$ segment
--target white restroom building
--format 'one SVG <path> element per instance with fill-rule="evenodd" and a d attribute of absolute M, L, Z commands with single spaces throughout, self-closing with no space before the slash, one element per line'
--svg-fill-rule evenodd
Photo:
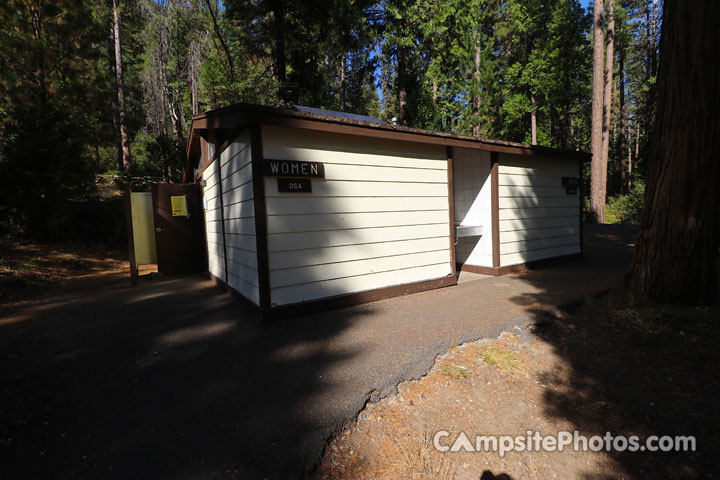
<path fill-rule="evenodd" d="M 454 285 L 459 270 L 495 275 L 517 272 L 540 263 L 578 258 L 582 253 L 581 170 L 590 154 L 393 126 L 373 118 L 308 108 L 280 109 L 241 104 L 193 117 L 184 182 L 202 185 L 209 273 L 215 280 L 249 302 L 265 317 L 288 316 Z"/>

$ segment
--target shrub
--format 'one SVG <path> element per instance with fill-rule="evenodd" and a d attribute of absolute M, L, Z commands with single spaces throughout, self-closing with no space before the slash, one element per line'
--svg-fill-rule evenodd
<path fill-rule="evenodd" d="M 644 199 L 645 187 L 644 183 L 638 181 L 628 195 L 620 195 L 609 199 L 606 208 L 605 222 L 611 224 L 639 224 L 644 204 Z"/>

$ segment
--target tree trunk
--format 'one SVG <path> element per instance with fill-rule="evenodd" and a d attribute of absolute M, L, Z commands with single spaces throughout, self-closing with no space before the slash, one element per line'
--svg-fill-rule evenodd
<path fill-rule="evenodd" d="M 119 172 L 124 170 L 122 150 L 122 145 L 120 139 L 120 129 L 117 96 L 118 95 L 116 78 L 117 78 L 115 59 L 115 47 L 114 20 L 110 27 L 107 46 L 108 52 L 108 61 L 113 87 L 113 93 L 111 96 L 111 106 L 113 117 L 113 130 L 116 134 L 115 140 L 116 168 Z M 113 10 L 113 0 L 107 0 L 107 6 L 110 12 Z"/>
<path fill-rule="evenodd" d="M 715 0 L 665 0 L 661 62 L 659 74 L 656 126 L 652 134 L 644 209 L 629 279 L 631 288 L 636 298 L 664 302 L 706 303 L 716 299 L 718 291 L 718 248 L 720 244 L 720 167 L 720 91 L 720 69 L 716 61 L 720 43 L 716 28 L 720 21 L 720 3 Z"/>
<path fill-rule="evenodd" d="M 113 22 L 115 54 L 115 62 L 117 93 L 118 113 L 118 121 L 120 129 L 120 138 L 122 153 L 123 170 L 129 172 L 132 166 L 128 132 L 126 120 L 125 96 L 123 74 L 122 51 L 121 28 L 121 13 L 119 4 L 120 0 L 113 0 Z"/>
<path fill-rule="evenodd" d="M 657 81 L 650 80 L 657 75 L 658 57 L 658 44 L 659 12 L 655 0 L 646 0 L 644 7 L 647 39 L 646 52 L 647 65 L 646 72 L 647 92 L 646 97 L 644 130 L 648 135 L 652 132 L 655 121 L 657 88 Z M 638 146 L 635 157 L 638 158 L 639 154 L 639 135 L 637 136 Z"/>
<path fill-rule="evenodd" d="M 235 77 L 234 66 L 232 56 L 221 32 L 218 25 L 217 20 L 214 9 L 212 7 L 209 0 L 205 0 L 206 5 L 210 13 L 214 31 L 222 47 L 226 57 L 228 63 L 229 75 L 231 83 L 235 83 Z"/>
<path fill-rule="evenodd" d="M 406 71 L 406 53 L 403 47 L 398 47 L 397 56 L 397 62 L 398 102 L 398 123 L 402 126 L 407 126 L 407 116 L 406 112 L 407 98 Z"/>
<path fill-rule="evenodd" d="M 632 178 L 633 158 L 632 135 L 632 127 L 629 123 L 628 128 L 628 144 L 627 149 L 628 153 L 627 168 L 627 191 L 629 192 L 632 188 Z"/>
<path fill-rule="evenodd" d="M 340 69 L 340 107 L 341 111 L 345 111 L 346 107 L 346 55 L 344 52 L 341 56 Z"/>
<path fill-rule="evenodd" d="M 606 56 L 604 70 L 603 105 L 602 146 L 603 180 L 602 178 L 603 197 L 607 198 L 607 179 L 610 139 L 610 130 L 612 115 L 613 72 L 614 54 L 614 4 L 615 0 L 609 0 L 608 5 L 606 41 Z"/>
<path fill-rule="evenodd" d="M 536 110 L 535 112 L 536 103 L 535 96 L 531 93 L 531 104 L 532 108 L 530 114 L 531 112 L 531 144 L 536 146 L 537 142 L 536 118 Z"/>
<path fill-rule="evenodd" d="M 274 27 L 274 70 L 278 86 L 278 94 L 280 103 L 283 107 L 287 106 L 288 97 L 287 90 L 286 64 L 284 15 L 283 3 L 282 0 L 277 0 L 273 2 Z"/>
<path fill-rule="evenodd" d="M 199 113 L 199 77 L 202 66 L 202 53 L 203 47 L 201 43 L 194 42 L 190 45 L 188 61 L 188 78 L 191 110 L 191 114 L 195 115 Z"/>
<path fill-rule="evenodd" d="M 476 39 L 475 49 L 474 66 L 475 68 L 474 73 L 475 87 L 474 85 L 475 97 L 473 102 L 474 110 L 474 116 L 473 135 L 477 137 L 481 136 L 480 115 L 481 104 L 480 89 L 481 82 L 480 75 L 481 48 L 479 44 L 479 39 Z"/>
<path fill-rule="evenodd" d="M 618 87 L 619 91 L 618 126 L 617 131 L 619 135 L 619 139 L 617 153 L 617 160 L 619 168 L 619 172 L 620 192 L 624 194 L 628 193 L 627 186 L 626 172 L 625 155 L 626 150 L 625 121 L 625 86 L 624 63 L 625 50 L 623 45 L 619 52 L 619 78 Z"/>
<path fill-rule="evenodd" d="M 592 150 L 590 197 L 591 209 L 599 223 L 604 223 L 605 203 L 605 180 L 607 164 L 603 164 L 602 143 L 603 137 L 602 133 L 603 121 L 603 63 L 604 43 L 603 20 L 603 0 L 594 0 L 593 15 L 593 86 L 591 132 L 591 152 Z"/>

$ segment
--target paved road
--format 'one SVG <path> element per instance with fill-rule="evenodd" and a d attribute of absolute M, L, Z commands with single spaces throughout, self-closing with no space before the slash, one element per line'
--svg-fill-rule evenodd
<path fill-rule="evenodd" d="M 631 258 L 632 227 L 592 226 L 586 229 L 586 255 L 583 261 L 541 269 L 523 275 L 480 279 L 452 287 L 269 324 L 257 323 L 230 296 L 219 293 L 203 276 L 142 283 L 140 288 L 129 288 L 125 279 L 108 279 L 69 285 L 1 320 L 0 326 L 0 478 L 175 479 L 252 478 L 295 478 L 317 460 L 328 437 L 356 415 L 367 401 L 393 392 L 400 381 L 420 377 L 451 344 L 496 335 L 530 318 L 535 311 L 565 303 L 599 291 L 620 278 Z"/>

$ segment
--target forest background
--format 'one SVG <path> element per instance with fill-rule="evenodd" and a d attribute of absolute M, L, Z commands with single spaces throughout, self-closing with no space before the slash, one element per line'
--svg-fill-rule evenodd
<path fill-rule="evenodd" d="M 382 1 L 284 0 L 5 0 L 0 5 L 0 229 L 15 236 L 121 236 L 119 199 L 98 197 L 98 185 L 111 182 L 181 179 L 191 115 L 240 102 L 277 106 L 301 105 L 370 115 L 412 127 L 576 150 L 591 151 L 593 79 L 593 4 L 576 0 L 386 0 Z M 663 2 L 650 0 L 609 0 L 604 3 L 603 37 L 605 134 L 607 222 L 637 222 L 641 210 L 650 137 L 653 125 Z M 588 167 L 584 180 L 589 188 L 591 171 Z M 588 205 L 588 220 L 596 219 Z"/>

